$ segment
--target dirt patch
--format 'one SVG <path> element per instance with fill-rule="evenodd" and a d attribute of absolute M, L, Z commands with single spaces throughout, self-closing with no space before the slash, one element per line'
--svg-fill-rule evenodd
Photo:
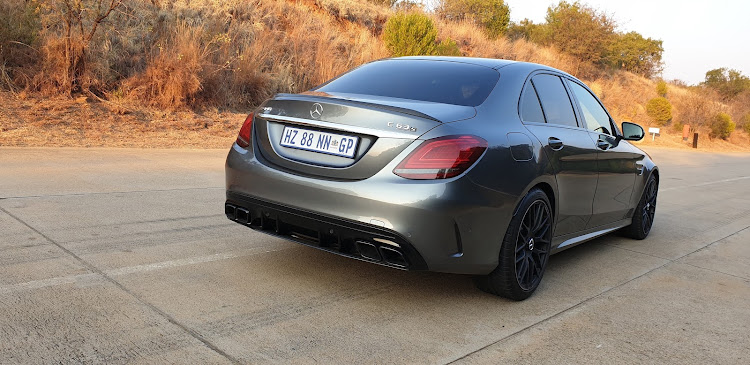
<path fill-rule="evenodd" d="M 235 139 L 246 113 L 213 110 L 200 113 L 189 111 L 166 111 L 134 105 L 110 103 L 84 97 L 76 99 L 18 95 L 6 92 L 0 92 L 0 146 L 98 147 L 177 148 L 228 148 Z"/>

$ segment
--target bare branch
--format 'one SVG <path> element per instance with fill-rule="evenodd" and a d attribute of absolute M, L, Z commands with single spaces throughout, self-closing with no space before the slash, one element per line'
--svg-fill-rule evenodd
<path fill-rule="evenodd" d="M 95 34 L 97 28 L 100 23 L 109 16 L 112 11 L 121 5 L 123 0 L 111 0 L 109 5 L 105 13 L 98 13 L 98 16 L 94 19 L 91 30 L 89 34 L 85 39 L 85 42 L 88 44 L 91 40 Z"/>

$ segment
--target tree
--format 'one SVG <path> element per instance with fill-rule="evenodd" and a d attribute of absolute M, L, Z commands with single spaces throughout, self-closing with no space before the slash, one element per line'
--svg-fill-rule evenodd
<path fill-rule="evenodd" d="M 441 0 L 438 9 L 438 13 L 445 18 L 450 19 L 455 21 L 468 20 L 485 29 L 489 38 L 495 38 L 503 34 L 507 31 L 510 21 L 510 10 L 503 0 Z"/>
<path fill-rule="evenodd" d="M 739 70 L 724 68 L 718 68 L 706 72 L 704 84 L 706 86 L 717 90 L 726 100 L 731 99 L 746 90 L 750 90 L 750 78 L 744 75 Z"/>
<path fill-rule="evenodd" d="M 652 99 L 647 102 L 646 107 L 647 114 L 649 115 L 657 126 L 664 126 L 672 120 L 672 105 L 666 98 L 662 97 L 658 97 Z"/>
<path fill-rule="evenodd" d="M 607 58 L 609 65 L 616 69 L 621 69 L 642 75 L 645 77 L 650 77 L 661 71 L 662 65 L 661 61 L 663 52 L 662 41 L 649 38 L 645 38 L 637 32 L 632 31 L 628 33 L 619 33 L 615 35 L 607 50 Z"/>
<path fill-rule="evenodd" d="M 601 13 L 590 7 L 576 2 L 571 4 L 562 0 L 556 7 L 549 7 L 547 11 L 545 29 L 540 38 L 543 44 L 552 45 L 564 52 L 572 55 L 584 61 L 601 64 L 606 55 L 615 36 L 615 23 L 606 14 Z"/>
<path fill-rule="evenodd" d="M 525 40 L 537 43 L 543 43 L 544 28 L 547 24 L 537 24 L 527 18 L 517 23 L 511 23 L 508 28 L 506 35 L 513 40 L 524 38 Z"/>

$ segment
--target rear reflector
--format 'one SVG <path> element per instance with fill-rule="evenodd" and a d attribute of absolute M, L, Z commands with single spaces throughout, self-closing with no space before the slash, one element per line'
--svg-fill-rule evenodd
<path fill-rule="evenodd" d="M 410 179 L 441 179 L 450 178 L 460 175 L 472 166 L 482 155 L 487 148 L 487 142 L 480 137 L 466 135 L 462 136 L 450 136 L 437 138 L 426 141 L 404 159 L 393 171 L 396 175 Z"/>
<path fill-rule="evenodd" d="M 247 148 L 249 145 L 250 137 L 251 139 L 252 124 L 254 116 L 254 113 L 251 112 L 246 119 L 243 124 L 237 137 L 236 142 L 240 147 Z"/>

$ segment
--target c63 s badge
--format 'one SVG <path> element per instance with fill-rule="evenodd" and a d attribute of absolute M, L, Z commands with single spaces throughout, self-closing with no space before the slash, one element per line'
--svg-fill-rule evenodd
<path fill-rule="evenodd" d="M 417 128 L 409 125 L 391 122 L 389 122 L 387 123 L 388 127 L 390 127 L 395 128 L 412 132 L 417 132 Z"/>

